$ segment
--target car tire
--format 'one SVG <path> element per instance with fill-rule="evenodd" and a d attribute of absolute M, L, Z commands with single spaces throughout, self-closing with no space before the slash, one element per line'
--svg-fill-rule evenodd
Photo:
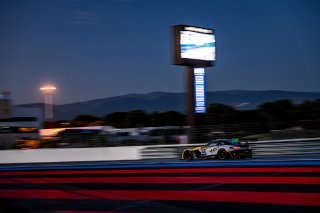
<path fill-rule="evenodd" d="M 189 160 L 193 160 L 194 158 L 194 152 L 192 151 L 190 151 L 190 155 Z"/>
<path fill-rule="evenodd" d="M 225 149 L 220 149 L 217 154 L 219 159 L 222 160 L 223 160 L 227 159 L 228 153 Z"/>
<path fill-rule="evenodd" d="M 230 157 L 233 159 L 240 159 L 241 157 L 239 153 L 235 153 L 234 151 L 234 153 L 230 152 Z"/>
<path fill-rule="evenodd" d="M 185 151 L 184 154 L 184 159 L 187 160 L 193 160 L 193 156 L 194 158 L 193 153 L 192 151 Z"/>

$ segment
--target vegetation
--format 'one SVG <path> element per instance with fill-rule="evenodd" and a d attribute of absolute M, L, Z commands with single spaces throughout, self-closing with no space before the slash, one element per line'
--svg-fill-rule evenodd
<path fill-rule="evenodd" d="M 217 125 L 238 124 L 261 123 L 278 123 L 308 120 L 320 120 L 320 99 L 313 101 L 306 101 L 299 104 L 295 104 L 290 100 L 281 100 L 265 103 L 259 106 L 258 109 L 252 110 L 239 110 L 227 105 L 214 103 L 209 105 L 202 121 L 201 125 Z M 106 115 L 102 118 L 91 115 L 79 115 L 70 121 L 56 121 L 55 127 L 76 126 L 108 125 L 120 128 L 126 128 L 150 126 L 182 126 L 186 125 L 186 115 L 174 111 L 162 112 L 156 112 L 148 113 L 142 110 L 136 110 L 128 112 L 116 112 Z M 277 128 L 285 128 L 289 126 L 285 125 Z"/>

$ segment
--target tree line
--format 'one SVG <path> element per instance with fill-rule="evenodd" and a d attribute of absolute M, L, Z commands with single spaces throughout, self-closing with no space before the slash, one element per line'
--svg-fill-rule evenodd
<path fill-rule="evenodd" d="M 288 122 L 306 120 L 320 120 L 320 99 L 312 101 L 305 101 L 295 105 L 291 100 L 286 99 L 263 103 L 254 110 L 242 110 L 223 104 L 212 103 L 207 107 L 207 111 L 203 116 L 201 125 L 239 124 L 254 123 L 281 122 Z M 183 126 L 187 125 L 186 120 L 186 115 L 175 111 L 159 112 L 153 112 L 149 113 L 142 110 L 135 110 L 127 112 L 114 112 L 101 117 L 90 115 L 77 115 L 74 119 L 54 122 L 56 127 L 67 126 L 107 125 L 119 128 L 127 128 L 153 126 L 153 127 L 164 126 Z"/>

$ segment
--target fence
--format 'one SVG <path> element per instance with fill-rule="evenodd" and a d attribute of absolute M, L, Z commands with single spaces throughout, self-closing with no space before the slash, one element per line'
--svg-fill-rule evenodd
<path fill-rule="evenodd" d="M 39 148 L 68 148 L 101 147 L 124 146 L 135 146 L 158 145 L 181 144 L 188 143 L 204 143 L 214 139 L 225 138 L 238 138 L 249 139 L 259 141 L 267 141 L 285 139 L 314 138 L 320 138 L 320 120 L 314 120 L 310 121 L 281 122 L 273 123 L 259 123 L 237 124 L 231 124 L 204 126 L 195 127 L 191 128 L 187 127 L 158 127 L 102 130 L 92 129 L 89 131 L 83 127 L 80 131 L 66 131 L 65 133 L 49 138 L 39 138 Z M 14 133 L 4 133 L 0 135 L 0 149 L 6 149 L 21 148 L 25 145 L 16 143 L 22 136 L 29 137 L 26 132 L 22 135 L 18 135 Z M 192 138 L 188 138 L 188 132 L 191 133 Z"/>
<path fill-rule="evenodd" d="M 310 139 L 303 139 L 283 140 L 265 141 L 261 141 L 249 142 L 249 144 L 253 149 L 253 156 L 270 156 L 274 157 L 281 156 L 295 156 L 299 155 L 304 156 L 320 155 L 320 138 L 314 138 Z M 142 149 L 141 152 L 142 159 L 170 158 L 177 158 L 181 157 L 182 150 L 188 148 L 199 146 L 201 144 L 190 144 L 186 145 L 173 145 L 151 146 L 147 146 Z"/>

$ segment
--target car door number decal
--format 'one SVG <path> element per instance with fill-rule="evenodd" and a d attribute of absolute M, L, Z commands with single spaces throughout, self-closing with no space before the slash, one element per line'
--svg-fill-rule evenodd
<path fill-rule="evenodd" d="M 206 149 L 201 149 L 201 155 L 206 155 Z"/>
<path fill-rule="evenodd" d="M 219 147 L 216 146 L 212 147 L 208 149 L 204 148 L 200 150 L 202 156 L 203 155 L 210 155 L 215 154 L 218 149 L 218 148 Z"/>

